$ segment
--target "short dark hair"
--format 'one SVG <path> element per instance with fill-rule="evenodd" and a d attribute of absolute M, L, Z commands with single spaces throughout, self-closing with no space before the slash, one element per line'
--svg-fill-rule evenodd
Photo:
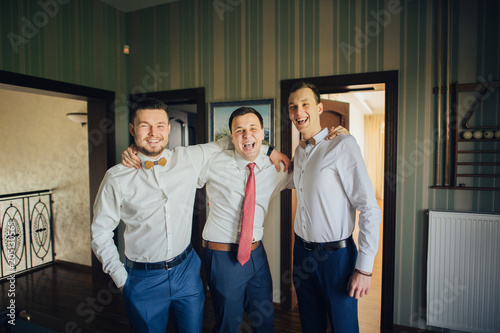
<path fill-rule="evenodd" d="M 158 99 L 152 98 L 146 98 L 139 101 L 133 103 L 131 107 L 131 120 L 132 124 L 134 123 L 136 116 L 137 110 L 155 109 L 159 109 L 164 110 L 167 115 L 167 121 L 168 119 L 168 114 L 167 105 L 162 101 Z"/>
<path fill-rule="evenodd" d="M 321 103 L 320 93 L 319 92 L 317 88 L 314 84 L 301 80 L 293 85 L 290 90 L 288 96 L 289 96 L 296 91 L 303 88 L 308 88 L 312 90 L 316 98 L 316 101 L 318 104 Z"/>
<path fill-rule="evenodd" d="M 251 113 L 255 114 L 258 118 L 260 122 L 262 128 L 264 128 L 263 121 L 263 119 L 260 113 L 253 108 L 249 107 L 241 107 L 232 112 L 230 116 L 229 121 L 229 125 L 230 133 L 232 133 L 232 123 L 234 118 L 240 116 Z"/>

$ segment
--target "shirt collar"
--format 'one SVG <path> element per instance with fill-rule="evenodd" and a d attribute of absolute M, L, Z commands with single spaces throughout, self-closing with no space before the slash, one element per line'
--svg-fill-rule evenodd
<path fill-rule="evenodd" d="M 234 157 L 234 158 L 239 169 L 245 169 L 248 164 L 253 162 L 254 163 L 255 163 L 258 169 L 262 169 L 264 165 L 265 161 L 265 159 L 268 157 L 261 154 L 253 161 L 250 161 L 246 160 L 240 155 L 235 151 L 233 151 Z"/>
<path fill-rule="evenodd" d="M 313 137 L 308 139 L 309 140 L 301 140 L 300 139 L 299 144 L 303 149 L 308 144 L 315 145 L 320 142 L 324 140 L 327 136 L 328 134 L 328 130 L 329 129 L 325 128 L 322 130 Z"/>

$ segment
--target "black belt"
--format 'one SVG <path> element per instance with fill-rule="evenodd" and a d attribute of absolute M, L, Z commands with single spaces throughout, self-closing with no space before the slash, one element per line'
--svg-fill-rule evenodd
<path fill-rule="evenodd" d="M 328 251 L 335 251 L 339 249 L 343 248 L 347 246 L 349 241 L 352 239 L 352 235 L 347 238 L 343 240 L 332 242 L 319 243 L 313 242 L 308 242 L 303 240 L 302 238 L 295 234 L 295 242 L 299 244 L 305 248 L 307 250 L 314 251 L 312 250 L 321 249 Z"/>
<path fill-rule="evenodd" d="M 142 270 L 155 270 L 164 269 L 169 270 L 178 265 L 181 264 L 188 255 L 192 250 L 192 245 L 190 244 L 186 249 L 186 250 L 179 255 L 173 258 L 166 261 L 151 263 L 142 262 L 138 262 L 132 261 L 127 258 L 127 267 L 131 269 Z"/>

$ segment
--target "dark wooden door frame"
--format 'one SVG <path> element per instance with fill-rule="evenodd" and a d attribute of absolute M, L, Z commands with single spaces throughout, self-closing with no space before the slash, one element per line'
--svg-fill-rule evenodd
<path fill-rule="evenodd" d="M 290 157 L 292 153 L 292 124 L 288 119 L 287 103 L 289 90 L 296 82 L 303 80 L 315 84 L 320 93 L 332 93 L 347 92 L 353 90 L 350 86 L 368 84 L 385 83 L 385 158 L 384 181 L 384 207 L 383 230 L 382 293 L 381 329 L 391 331 L 393 326 L 394 294 L 395 237 L 396 221 L 396 186 L 395 179 L 397 163 L 397 118 L 398 96 L 398 71 L 377 72 L 296 79 L 282 80 L 280 85 L 281 93 L 281 151 Z M 290 274 L 292 270 L 292 237 L 293 233 L 292 224 L 292 194 L 290 189 L 281 192 L 281 265 L 280 269 L 281 283 L 281 310 L 291 311 L 292 289 L 292 280 Z"/>
<path fill-rule="evenodd" d="M 129 95 L 129 102 L 131 103 L 147 97 L 159 99 L 166 102 L 168 107 L 169 104 L 196 104 L 197 116 L 196 144 L 207 143 L 206 128 L 206 115 L 205 92 L 205 88 L 200 87 L 198 88 L 183 89 L 155 92 L 150 92 L 143 94 L 133 94 Z M 206 196 L 205 189 L 199 189 L 197 191 L 194 209 L 194 216 L 197 217 L 198 222 L 193 224 L 192 233 L 192 243 L 197 253 L 201 255 L 201 246 L 202 242 L 201 238 L 201 234 L 206 221 Z"/>
<path fill-rule="evenodd" d="M 93 217 L 93 203 L 97 194 L 100 184 L 107 170 L 115 164 L 115 123 L 114 108 L 115 92 L 47 79 L 10 72 L 0 70 L 0 88 L 49 96 L 78 100 L 87 101 L 87 104 L 89 159 L 90 216 Z M 103 273 L 101 264 L 92 251 L 92 270 L 94 279 L 101 281 L 108 278 L 107 274 Z"/>

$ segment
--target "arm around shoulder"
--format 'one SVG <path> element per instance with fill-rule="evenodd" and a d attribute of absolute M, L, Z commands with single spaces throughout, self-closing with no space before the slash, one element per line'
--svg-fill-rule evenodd
<path fill-rule="evenodd" d="M 229 150 L 234 149 L 234 146 L 228 137 L 223 137 L 217 140 L 208 143 L 193 145 L 195 146 L 188 146 L 186 147 L 188 155 L 192 162 L 194 166 L 198 171 L 198 173 L 204 168 L 213 155 L 221 152 L 225 150 Z"/>
<path fill-rule="evenodd" d="M 271 161 L 275 166 L 278 173 L 281 169 L 281 167 L 280 163 L 284 163 L 284 172 L 288 171 L 291 172 L 291 168 L 292 164 L 289 158 L 284 154 L 283 154 L 275 149 L 274 146 L 269 146 L 267 153 Z"/>

